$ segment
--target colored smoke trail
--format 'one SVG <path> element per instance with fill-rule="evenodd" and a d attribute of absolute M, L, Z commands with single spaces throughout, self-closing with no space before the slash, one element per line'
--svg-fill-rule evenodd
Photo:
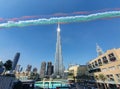
<path fill-rule="evenodd" d="M 96 14 L 82 15 L 70 16 L 58 17 L 44 18 L 42 18 L 34 20 L 25 20 L 21 21 L 21 20 L 16 22 L 12 21 L 9 21 L 5 23 L 0 23 L 0 28 L 4 28 L 19 27 L 29 26 L 38 25 L 53 24 L 62 23 L 66 23 L 81 22 L 90 21 L 98 19 L 106 18 L 110 18 L 119 17 L 120 15 L 120 11 L 106 11 L 108 12 L 94 13 Z"/>

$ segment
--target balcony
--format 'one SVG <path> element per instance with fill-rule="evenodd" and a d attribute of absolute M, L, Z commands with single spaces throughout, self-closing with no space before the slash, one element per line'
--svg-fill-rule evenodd
<path fill-rule="evenodd" d="M 110 81 L 106 80 L 105 83 L 111 84 L 116 84 L 115 81 L 112 81 L 108 80 Z M 97 80 L 97 82 L 102 83 L 104 83 L 102 80 Z"/>
<path fill-rule="evenodd" d="M 99 63 L 99 66 L 102 66 L 102 63 Z"/>
<path fill-rule="evenodd" d="M 92 67 L 91 64 L 90 66 L 89 64 L 88 67 L 91 71 Z"/>
<path fill-rule="evenodd" d="M 105 56 L 103 57 L 102 58 L 102 59 L 105 64 L 108 63 L 107 57 Z"/>
<path fill-rule="evenodd" d="M 112 84 L 116 84 L 115 81 L 109 80 L 108 79 L 107 83 Z"/>
<path fill-rule="evenodd" d="M 101 72 L 101 69 L 99 68 L 95 68 L 88 71 L 90 73 L 98 72 Z"/>
<path fill-rule="evenodd" d="M 97 62 L 96 64 L 95 62 L 95 66 L 98 66 Z"/>
<path fill-rule="evenodd" d="M 110 57 L 109 60 L 111 61 L 115 61 L 116 59 L 116 57 Z"/>
<path fill-rule="evenodd" d="M 107 64 L 108 62 L 108 60 L 106 59 L 102 61 L 104 62 L 103 63 Z"/>
<path fill-rule="evenodd" d="M 110 62 L 111 61 L 115 61 L 116 59 L 115 55 L 112 53 L 108 55 L 109 57 Z"/>

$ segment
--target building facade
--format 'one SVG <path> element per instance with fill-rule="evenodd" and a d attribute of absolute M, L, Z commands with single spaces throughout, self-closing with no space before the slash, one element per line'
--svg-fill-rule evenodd
<path fill-rule="evenodd" d="M 120 83 L 120 48 L 117 49 L 113 48 L 115 49 L 108 50 L 104 53 L 100 55 L 96 58 L 88 62 L 87 64 L 89 75 L 93 77 L 97 83 L 104 83 L 102 82 L 107 83 L 105 84 L 109 87 L 110 86 L 119 87 Z M 103 75 L 104 75 L 104 81 L 98 76 Z"/>

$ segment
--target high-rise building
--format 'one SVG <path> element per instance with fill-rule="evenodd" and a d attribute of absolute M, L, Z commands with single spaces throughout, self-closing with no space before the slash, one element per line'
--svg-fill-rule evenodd
<path fill-rule="evenodd" d="M 54 74 L 54 65 L 52 65 L 51 70 L 51 74 Z"/>
<path fill-rule="evenodd" d="M 20 70 L 21 73 L 23 71 L 23 67 L 21 67 Z"/>
<path fill-rule="evenodd" d="M 0 59 L 0 75 L 4 72 L 5 68 L 3 67 L 3 63 Z"/>
<path fill-rule="evenodd" d="M 41 65 L 40 74 L 40 78 L 44 78 L 46 73 L 46 62 L 42 62 Z"/>
<path fill-rule="evenodd" d="M 57 37 L 56 48 L 55 59 L 54 72 L 54 73 L 57 77 L 57 75 L 62 76 L 64 72 L 63 60 L 62 53 L 61 42 L 60 31 L 60 27 L 58 23 L 57 33 Z"/>
<path fill-rule="evenodd" d="M 26 70 L 26 72 L 31 72 L 32 67 L 33 66 L 28 64 Z"/>
<path fill-rule="evenodd" d="M 47 75 L 49 76 L 53 74 L 53 67 L 52 62 L 48 62 L 47 65 Z"/>
<path fill-rule="evenodd" d="M 34 69 L 33 67 L 33 73 L 37 73 L 38 68 L 37 70 L 36 66 Z"/>
<path fill-rule="evenodd" d="M 13 60 L 12 67 L 12 71 L 15 70 L 17 64 L 20 56 L 20 53 L 16 53 L 16 54 Z"/>
<path fill-rule="evenodd" d="M 0 59 L 0 67 L 3 67 L 3 63 Z"/>
<path fill-rule="evenodd" d="M 22 65 L 17 65 L 15 69 L 16 72 L 20 72 L 20 66 Z"/>

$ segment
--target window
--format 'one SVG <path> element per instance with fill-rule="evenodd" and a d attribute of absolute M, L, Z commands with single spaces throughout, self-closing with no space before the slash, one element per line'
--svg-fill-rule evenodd
<path fill-rule="evenodd" d="M 114 54 L 112 53 L 107 56 L 111 57 L 114 57 Z"/>
<path fill-rule="evenodd" d="M 95 66 L 98 66 L 97 61 L 95 61 Z"/>
<path fill-rule="evenodd" d="M 90 73 L 101 72 L 101 69 L 100 68 L 96 68 L 96 69 L 89 70 L 88 72 Z"/>
<path fill-rule="evenodd" d="M 102 58 L 104 63 L 108 63 L 107 57 L 105 56 L 103 57 Z"/>
<path fill-rule="evenodd" d="M 89 70 L 90 69 L 92 68 L 90 63 L 88 66 Z"/>
<path fill-rule="evenodd" d="M 101 59 L 98 59 L 98 63 L 101 67 L 102 64 Z"/>
<path fill-rule="evenodd" d="M 111 66 L 113 67 L 109 67 L 110 72 L 111 70 L 115 70 L 115 66 Z"/>
<path fill-rule="evenodd" d="M 120 65 L 117 65 L 118 69 L 120 69 Z"/>
<path fill-rule="evenodd" d="M 116 77 L 119 78 L 120 78 L 120 74 L 116 74 Z"/>
<path fill-rule="evenodd" d="M 110 79 L 110 75 L 106 75 L 108 79 L 109 77 Z"/>
<path fill-rule="evenodd" d="M 107 71 L 107 68 L 103 68 L 102 71 L 105 72 Z"/>
<path fill-rule="evenodd" d="M 107 80 L 110 81 L 114 81 L 114 78 L 112 74 L 108 75 L 105 76 L 107 76 Z"/>
<path fill-rule="evenodd" d="M 110 74 L 110 77 L 113 78 L 113 74 Z"/>
<path fill-rule="evenodd" d="M 93 64 L 92 62 L 92 67 L 95 68 L 94 62 Z"/>
<path fill-rule="evenodd" d="M 110 81 L 114 81 L 114 78 L 110 78 Z"/>
<path fill-rule="evenodd" d="M 116 79 L 117 77 L 119 84 L 120 82 L 120 74 L 116 74 Z"/>
<path fill-rule="evenodd" d="M 108 55 L 109 57 L 110 62 L 111 61 L 115 61 L 116 59 L 116 58 L 113 53 L 112 53 Z"/>

